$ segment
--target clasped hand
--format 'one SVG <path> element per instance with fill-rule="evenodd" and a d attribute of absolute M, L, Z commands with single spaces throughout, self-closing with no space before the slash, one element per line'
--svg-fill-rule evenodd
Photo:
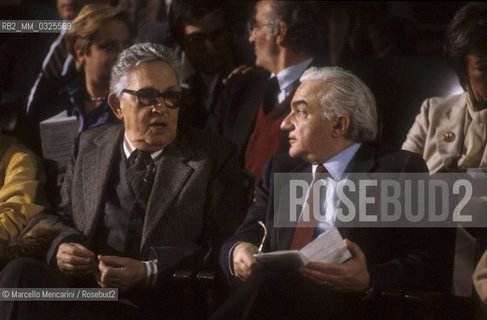
<path fill-rule="evenodd" d="M 245 282 L 255 271 L 263 268 L 263 265 L 257 261 L 253 254 L 258 252 L 258 248 L 254 245 L 250 243 L 246 242 L 242 242 L 235 246 L 233 253 L 233 261 L 234 273 L 236 277 Z"/>
<path fill-rule="evenodd" d="M 75 243 L 62 243 L 59 247 L 56 257 L 59 270 L 64 273 L 70 275 L 80 275 L 93 274 L 101 288 L 105 288 L 109 287 L 114 288 L 119 288 L 121 292 L 127 291 L 136 286 L 144 281 L 146 272 L 144 264 L 140 261 L 130 258 L 114 256 L 106 256 L 98 255 L 99 264 L 96 262 L 94 252 L 79 244 Z"/>

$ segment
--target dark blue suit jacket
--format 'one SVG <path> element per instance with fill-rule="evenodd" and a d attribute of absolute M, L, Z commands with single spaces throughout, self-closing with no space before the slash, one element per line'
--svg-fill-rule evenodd
<path fill-rule="evenodd" d="M 384 289 L 422 289 L 447 290 L 451 282 L 452 254 L 453 250 L 453 231 L 448 229 L 384 228 L 339 228 L 342 238 L 347 238 L 357 243 L 366 256 L 368 267 L 372 277 L 374 289 L 380 291 Z M 289 249 L 295 228 L 274 228 L 274 173 L 283 172 L 306 172 L 311 173 L 311 165 L 301 160 L 290 158 L 286 153 L 270 157 L 263 171 L 262 179 L 257 187 L 256 201 L 250 209 L 244 222 L 232 237 L 222 248 L 220 259 L 221 266 L 229 276 L 229 252 L 237 242 L 249 242 L 259 247 L 263 234 L 263 228 L 256 223 L 260 220 L 265 222 L 268 233 L 263 252 Z M 393 151 L 367 144 L 362 145 L 350 162 L 345 172 L 408 173 L 418 173 L 427 172 L 426 164 L 420 156 L 403 150 Z"/>

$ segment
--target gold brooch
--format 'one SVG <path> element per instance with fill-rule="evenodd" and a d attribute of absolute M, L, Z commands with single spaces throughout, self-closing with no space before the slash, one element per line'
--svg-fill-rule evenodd
<path fill-rule="evenodd" d="M 442 134 L 444 135 L 442 137 L 443 141 L 448 142 L 452 142 L 454 140 L 455 136 L 455 135 L 452 131 L 448 131 Z"/>

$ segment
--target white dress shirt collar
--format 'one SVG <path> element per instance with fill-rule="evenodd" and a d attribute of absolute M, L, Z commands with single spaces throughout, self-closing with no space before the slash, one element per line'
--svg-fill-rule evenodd
<path fill-rule="evenodd" d="M 277 74 L 271 74 L 270 78 L 277 77 L 278 82 L 280 90 L 278 97 L 278 103 L 282 103 L 289 94 L 291 92 L 296 88 L 295 83 L 300 77 L 308 67 L 311 63 L 313 59 L 309 59 L 284 69 Z"/>
<path fill-rule="evenodd" d="M 343 150 L 323 163 L 324 166 L 327 170 L 334 180 L 338 181 L 340 179 L 349 163 L 360 147 L 362 143 L 354 143 L 354 144 Z M 312 167 L 313 178 L 319 164 L 314 164 Z"/>
<path fill-rule="evenodd" d="M 132 152 L 136 150 L 135 146 L 130 142 L 126 134 L 124 134 L 123 149 L 127 159 L 129 159 L 130 155 L 132 154 Z M 156 151 L 151 153 L 151 158 L 154 160 L 162 153 L 163 149 Z"/>

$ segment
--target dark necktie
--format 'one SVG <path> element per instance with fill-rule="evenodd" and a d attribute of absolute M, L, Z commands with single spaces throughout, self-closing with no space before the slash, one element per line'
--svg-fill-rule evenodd
<path fill-rule="evenodd" d="M 315 176 L 312 183 L 310 187 L 308 198 L 306 202 L 305 207 L 296 227 L 292 240 L 290 250 L 299 250 L 305 246 L 312 241 L 316 228 L 318 221 L 314 218 L 313 211 L 313 188 L 315 184 L 319 179 L 319 173 L 327 173 L 326 168 L 321 164 L 316 168 Z M 304 212 L 308 209 L 305 208 L 308 207 L 310 214 L 310 221 L 304 221 L 303 217 L 305 216 Z M 321 207 L 321 201 L 320 204 Z"/>
<path fill-rule="evenodd" d="M 277 104 L 278 100 L 278 95 L 280 90 L 279 85 L 277 78 L 278 77 L 272 77 L 272 78 L 268 80 L 266 85 L 263 103 L 263 110 L 265 114 L 269 113 L 274 109 Z"/>
<path fill-rule="evenodd" d="M 190 86 L 190 90 L 192 98 L 192 108 L 197 108 L 205 111 L 207 107 L 206 103 L 207 93 L 208 89 L 203 79 L 199 73 L 195 73 L 188 79 L 188 83 Z"/>
<path fill-rule="evenodd" d="M 126 173 L 127 180 L 133 191 L 136 199 L 137 200 L 141 201 L 144 206 L 147 204 L 150 194 L 152 186 L 155 170 L 154 163 L 150 155 L 150 152 L 138 150 L 134 150 L 128 160 L 129 164 Z"/>
<path fill-rule="evenodd" d="M 183 88 L 184 107 L 180 116 L 184 122 L 200 129 L 203 129 L 208 118 L 207 101 L 208 94 L 206 85 L 203 79 L 199 73 L 196 73 L 187 79 L 188 88 Z"/>

